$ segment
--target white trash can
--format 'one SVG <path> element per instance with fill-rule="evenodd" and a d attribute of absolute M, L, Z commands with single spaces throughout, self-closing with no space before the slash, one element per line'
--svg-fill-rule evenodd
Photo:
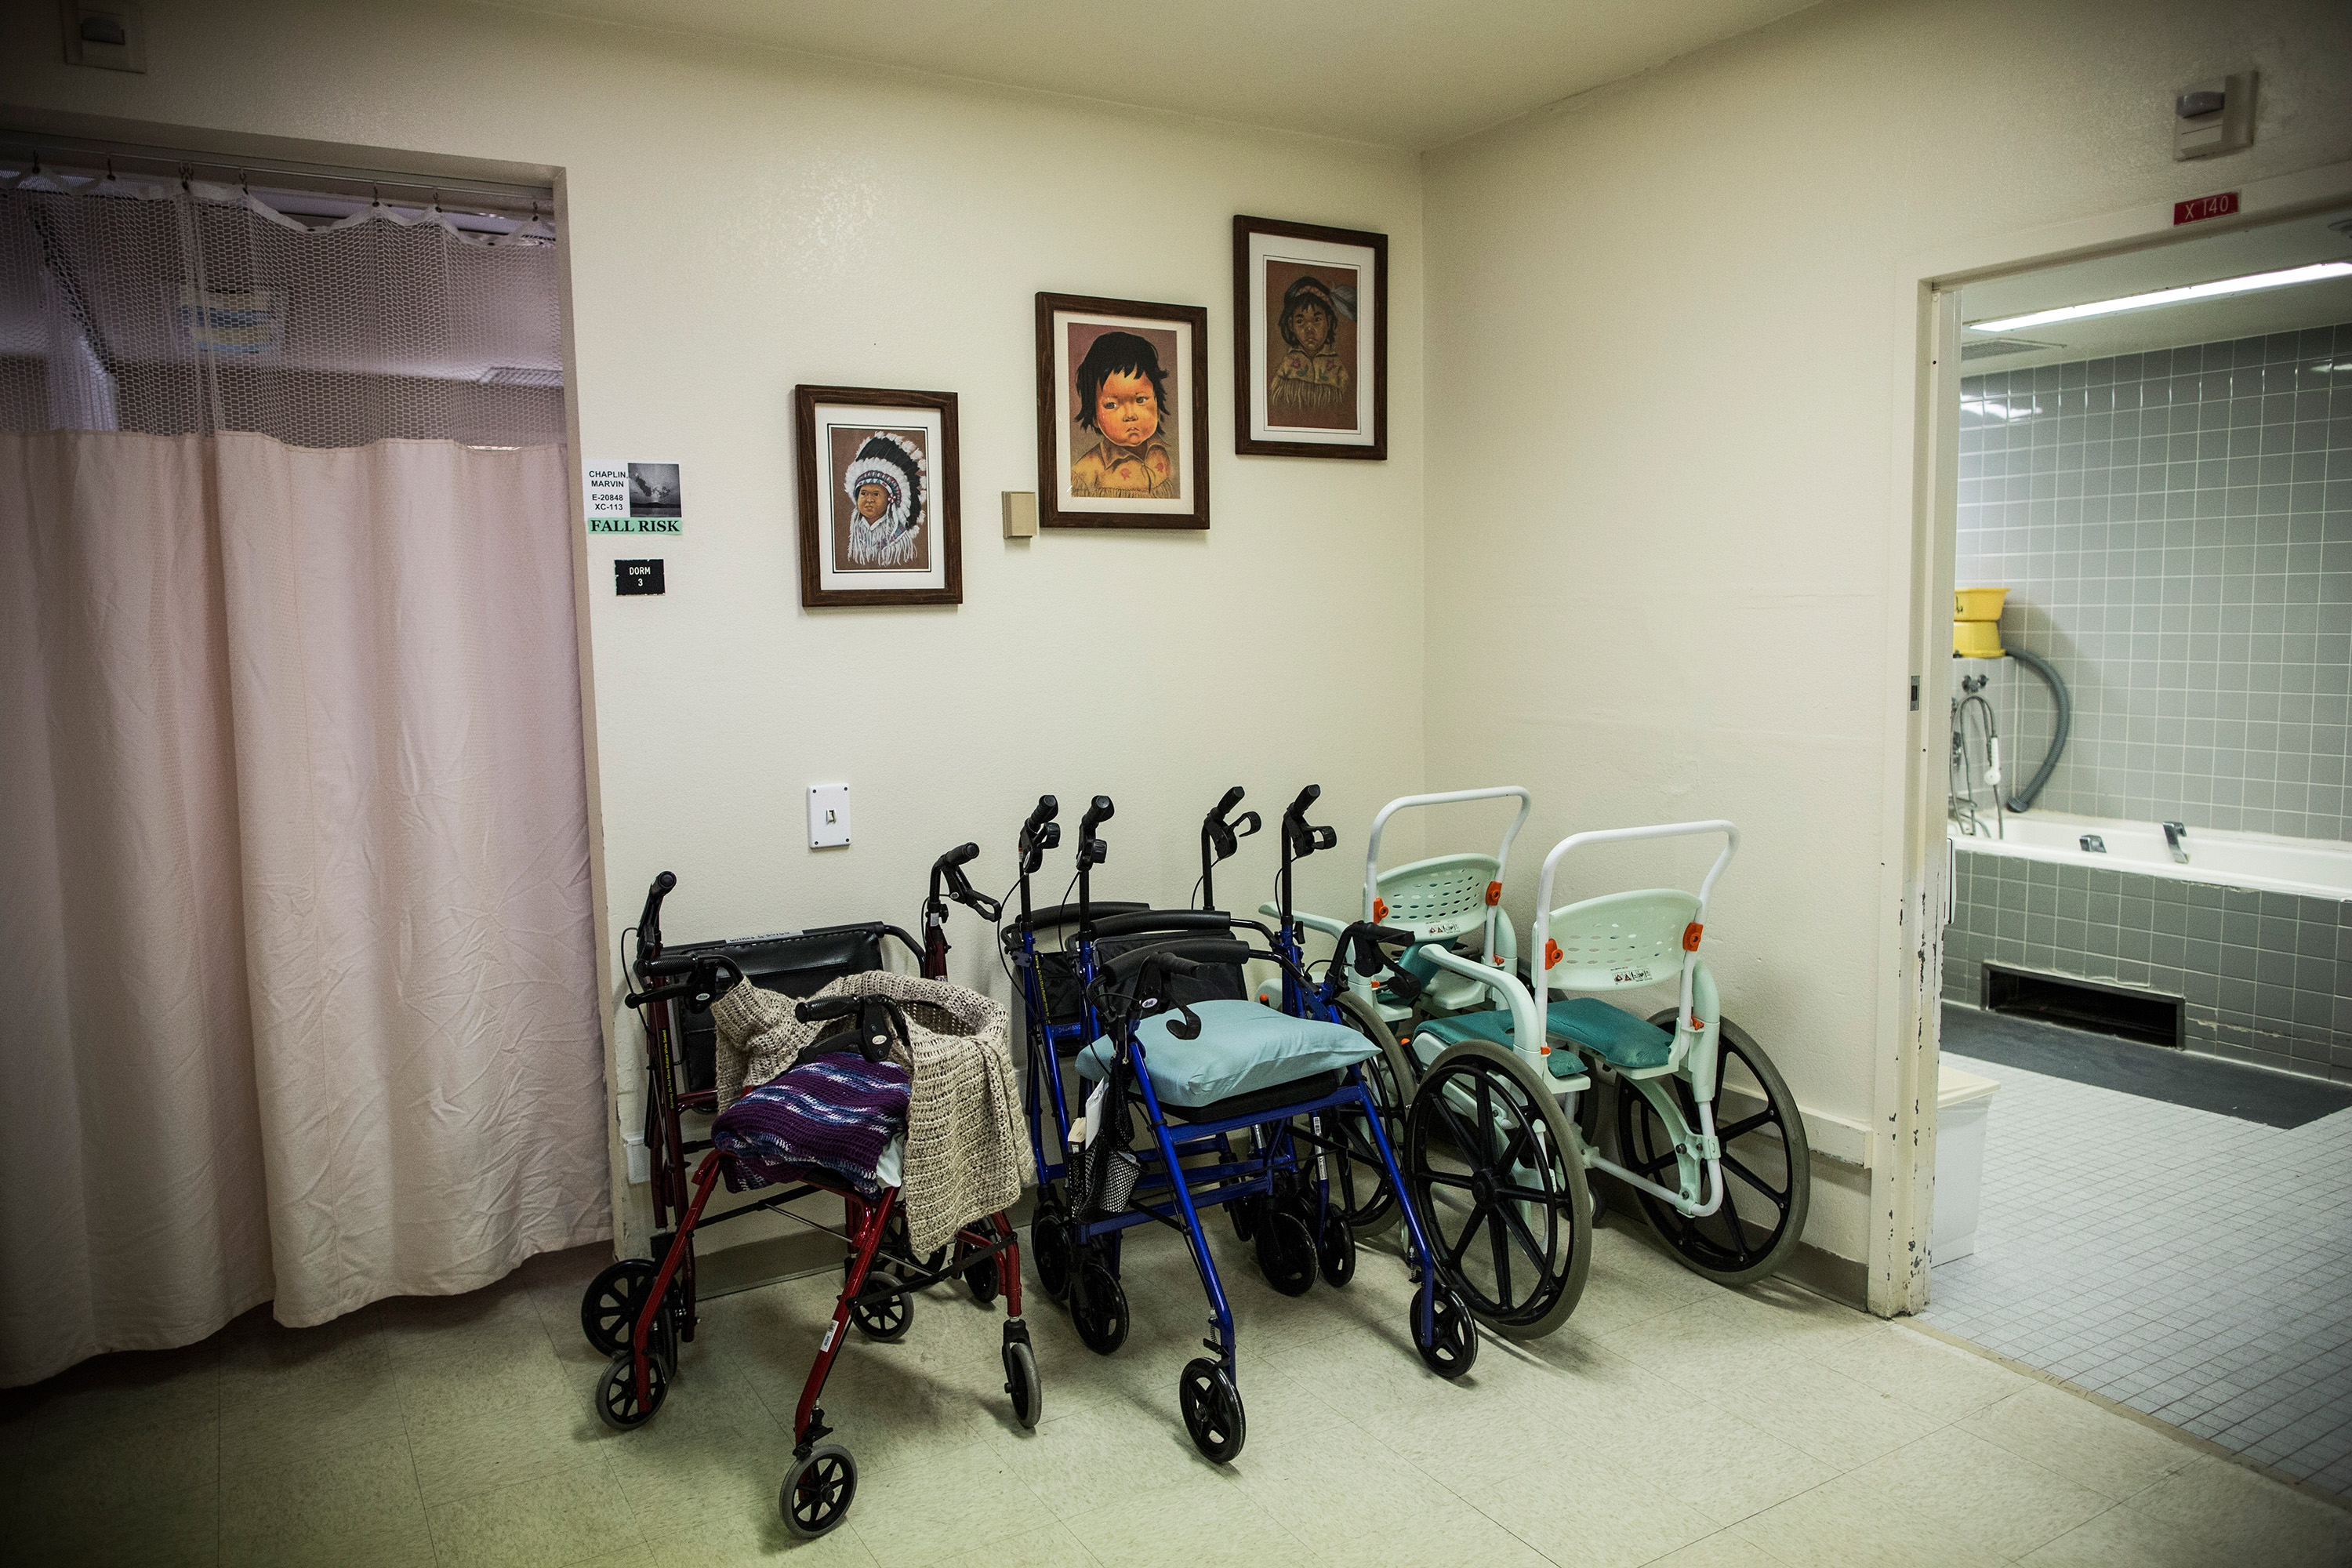
<path fill-rule="evenodd" d="M 1931 1265 L 1939 1265 L 1974 1253 L 1979 1215 L 1987 1126 L 1991 1098 L 2000 1088 L 1997 1080 L 1966 1072 L 1942 1061 L 1939 1070 Z"/>

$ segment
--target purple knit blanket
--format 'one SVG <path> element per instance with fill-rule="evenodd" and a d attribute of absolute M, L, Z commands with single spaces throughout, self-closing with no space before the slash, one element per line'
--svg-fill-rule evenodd
<path fill-rule="evenodd" d="M 846 1183 L 866 1196 L 879 1195 L 876 1169 L 892 1138 L 904 1131 L 909 1098 L 910 1071 L 894 1061 L 869 1063 L 855 1052 L 830 1054 L 793 1068 L 742 1096 L 715 1119 L 713 1145 L 732 1157 L 728 1175 L 730 1191 L 804 1178 L 803 1172 Z"/>

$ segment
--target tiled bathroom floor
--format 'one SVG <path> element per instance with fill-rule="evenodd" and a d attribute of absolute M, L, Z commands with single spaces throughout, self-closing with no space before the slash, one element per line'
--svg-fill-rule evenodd
<path fill-rule="evenodd" d="M 824 1405 L 862 1472 L 853 1514 L 819 1543 L 792 1543 L 775 1512 L 793 1404 L 831 1304 L 828 1278 L 785 1282 L 712 1301 L 662 1413 L 644 1431 L 611 1434 L 589 1412 L 600 1361 L 582 1342 L 576 1302 L 599 1248 L 538 1259 L 504 1283 L 462 1298 L 383 1302 L 322 1328 L 286 1331 L 257 1311 L 187 1351 L 104 1357 L 0 1403 L 0 1557 L 11 1564 L 266 1563 L 709 1568 L 760 1562 L 817 1568 L 1318 1564 L 1540 1568 L 1818 1568 L 1822 1565 L 2339 1564 L 2352 1558 L 2352 1512 L 1983 1357 L 1780 1283 L 1730 1292 L 1694 1277 L 1622 1227 L 1599 1233 L 1589 1289 L 1570 1322 L 1528 1345 L 1490 1340 L 1458 1385 L 1426 1373 L 1404 1338 L 1408 1289 L 1396 1258 L 1368 1250 L 1350 1287 L 1277 1298 L 1221 1222 L 1212 1231 L 1240 1321 L 1248 1444 L 1229 1468 L 1197 1457 L 1176 1417 L 1175 1380 L 1203 1331 L 1201 1289 L 1174 1237 L 1135 1234 L 1126 1258 L 1133 1332 L 1112 1358 L 1084 1351 L 1057 1309 L 1032 1305 L 1046 1420 L 1024 1433 L 1007 1415 L 997 1354 L 1000 1319 L 946 1288 L 924 1293 L 901 1343 L 851 1342 Z"/>
<path fill-rule="evenodd" d="M 1956 1056 L 1954 1064 L 2000 1080 L 1989 1119 L 1980 1226 L 1975 1254 L 1935 1268 L 1926 1322 L 2340 1493 L 2352 1492 L 2352 1110 L 2285 1130 Z"/>

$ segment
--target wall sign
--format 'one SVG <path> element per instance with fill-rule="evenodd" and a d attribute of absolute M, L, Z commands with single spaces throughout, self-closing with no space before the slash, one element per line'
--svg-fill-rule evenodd
<path fill-rule="evenodd" d="M 2232 191 L 2175 203 L 2173 222 L 2175 226 L 2237 214 L 2239 210 L 2240 193 Z"/>
<path fill-rule="evenodd" d="M 679 465 L 674 462 L 630 461 L 587 461 L 583 466 L 583 489 L 588 531 L 593 534 L 682 534 L 682 510 Z"/>
<path fill-rule="evenodd" d="M 616 595 L 624 596 L 664 595 L 666 591 L 664 563 L 661 558 L 635 560 L 618 560 L 614 561 Z"/>

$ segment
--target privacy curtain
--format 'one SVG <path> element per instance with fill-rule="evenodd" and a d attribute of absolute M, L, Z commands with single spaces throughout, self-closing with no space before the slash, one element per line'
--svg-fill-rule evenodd
<path fill-rule="evenodd" d="M 262 1300 L 288 1325 L 315 1324 L 386 1295 L 460 1291 L 494 1280 L 530 1254 L 609 1236 L 604 1097 L 594 986 L 566 463 L 561 446 L 408 437 L 322 446 L 224 427 L 207 395 L 197 431 L 132 429 L 129 391 L 159 373 L 108 336 L 89 276 L 75 277 L 72 221 L 52 222 L 30 273 L 9 247 L 12 192 L 0 192 L 0 309 L 48 306 L 47 424 L 116 426 L 0 429 L 0 927 L 12 993 L 1 1024 L 0 1386 L 37 1380 L 99 1351 L 190 1343 Z M 197 226 L 163 199 L 137 218 L 185 236 Z"/>

